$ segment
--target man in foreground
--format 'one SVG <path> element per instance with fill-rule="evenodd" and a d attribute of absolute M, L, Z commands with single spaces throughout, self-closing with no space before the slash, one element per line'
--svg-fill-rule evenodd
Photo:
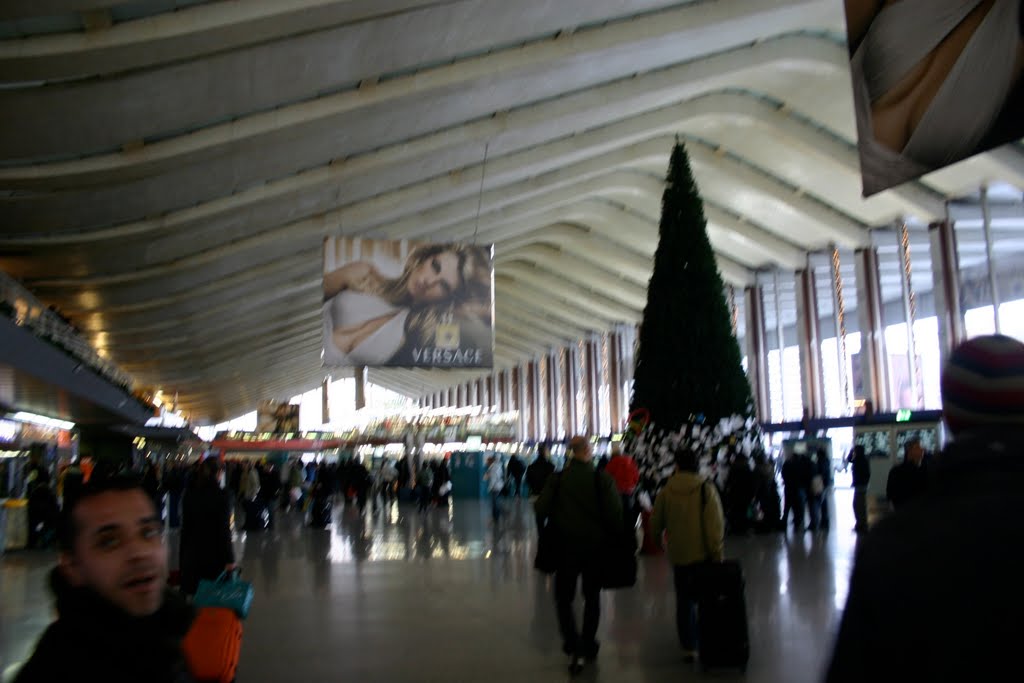
<path fill-rule="evenodd" d="M 564 651 L 571 658 L 569 669 L 574 674 L 581 672 L 585 661 L 596 659 L 599 647 L 596 637 L 600 615 L 600 592 L 602 585 L 601 560 L 615 526 L 621 524 L 622 514 L 621 499 L 610 476 L 603 472 L 596 471 L 592 461 L 593 452 L 589 439 L 576 435 L 568 445 L 572 454 L 561 474 L 550 477 L 535 505 L 538 520 L 554 524 L 561 544 L 561 555 L 555 575 L 555 590 L 557 613 Z M 578 631 L 573 606 L 578 584 L 581 577 L 585 604 L 582 632 Z"/>
<path fill-rule="evenodd" d="M 1024 609 L 1024 594 L 1020 589 L 1024 520 L 1020 513 L 1021 492 L 1024 488 L 1024 344 L 1003 335 L 971 338 L 953 352 L 942 376 L 943 413 L 954 439 L 931 466 L 934 473 L 926 493 L 876 525 L 859 546 L 847 602 L 827 679 L 829 683 L 872 681 L 927 681 L 931 683 L 1008 680 L 1019 666 L 1019 629 L 1014 626 Z"/>
<path fill-rule="evenodd" d="M 190 680 L 182 650 L 182 639 L 192 623 L 194 612 L 182 598 L 166 588 L 168 551 L 154 504 L 137 480 L 126 475 L 95 476 L 80 489 L 76 499 L 66 502 L 59 532 L 60 549 L 57 567 L 51 572 L 50 583 L 56 599 L 57 619 L 49 626 L 15 680 L 24 683 L 82 680 L 112 682 L 152 682 L 183 683 Z"/>

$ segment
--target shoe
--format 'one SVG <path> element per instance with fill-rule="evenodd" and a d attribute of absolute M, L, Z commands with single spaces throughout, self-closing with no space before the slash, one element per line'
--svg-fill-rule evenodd
<path fill-rule="evenodd" d="M 684 649 L 684 654 L 683 658 L 685 663 L 693 663 L 696 661 L 696 657 L 697 653 L 696 650 Z"/>
<path fill-rule="evenodd" d="M 581 673 L 584 669 L 585 659 L 583 656 L 576 654 L 571 657 L 568 669 L 571 676 L 575 676 Z"/>
<path fill-rule="evenodd" d="M 588 662 L 596 661 L 600 647 L 600 644 L 595 641 L 592 643 L 581 648 L 580 652 Z"/>

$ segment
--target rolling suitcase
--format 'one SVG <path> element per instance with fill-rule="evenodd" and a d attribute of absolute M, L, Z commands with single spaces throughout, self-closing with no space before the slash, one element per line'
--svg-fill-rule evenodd
<path fill-rule="evenodd" d="M 707 563 L 702 574 L 698 603 L 698 643 L 700 664 L 705 669 L 729 668 L 745 671 L 749 657 L 749 638 L 744 591 L 745 585 L 741 567 L 737 561 L 725 561 L 718 563 Z"/>

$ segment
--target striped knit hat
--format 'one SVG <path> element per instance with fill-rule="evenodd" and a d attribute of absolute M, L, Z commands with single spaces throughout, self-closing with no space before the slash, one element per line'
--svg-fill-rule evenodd
<path fill-rule="evenodd" d="M 951 432 L 955 433 L 982 426 L 1016 426 L 1024 429 L 1024 344 L 1012 338 L 1000 335 L 974 337 L 954 349 L 947 363 L 941 379 L 944 418 Z"/>

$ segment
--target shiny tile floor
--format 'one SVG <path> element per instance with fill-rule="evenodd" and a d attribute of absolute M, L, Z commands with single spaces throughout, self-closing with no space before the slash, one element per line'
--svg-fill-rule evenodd
<path fill-rule="evenodd" d="M 239 534 L 235 542 L 246 577 L 256 585 L 256 600 L 246 625 L 238 682 L 267 681 L 556 681 L 568 678 L 555 622 L 551 581 L 531 568 L 537 533 L 526 501 L 510 501 L 508 513 L 497 533 L 490 526 L 487 505 L 457 500 L 451 508 L 420 514 L 410 505 L 361 516 L 351 508 L 335 509 L 336 523 L 328 530 L 303 529 L 297 517 L 282 517 L 273 531 Z M 746 573 L 751 655 L 747 674 L 715 674 L 713 679 L 795 683 L 820 680 L 846 593 L 855 541 L 849 489 L 836 492 L 832 534 L 771 535 L 727 540 L 727 555 L 740 559 Z M 682 661 L 675 634 L 671 573 L 663 557 L 643 558 L 637 588 L 602 594 L 601 657 L 580 679 L 624 682 L 699 680 L 705 677 Z M 52 616 L 44 579 L 54 560 L 52 553 L 14 552 L 0 558 L 0 667 L 10 673 L 26 655 Z"/>

